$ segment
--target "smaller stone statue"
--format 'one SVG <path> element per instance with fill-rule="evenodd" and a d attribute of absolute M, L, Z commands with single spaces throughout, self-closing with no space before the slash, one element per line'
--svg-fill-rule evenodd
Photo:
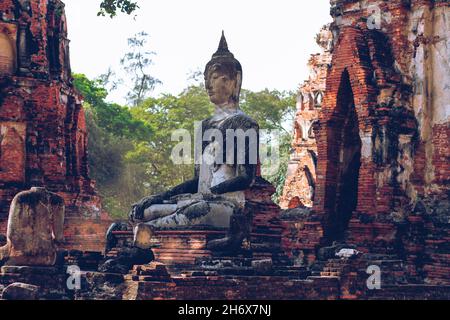
<path fill-rule="evenodd" d="M 0 263 L 12 266 L 52 266 L 56 264 L 57 254 L 57 246 L 63 239 L 64 215 L 65 211 L 64 200 L 56 194 L 49 192 L 44 188 L 31 188 L 31 190 L 22 192 L 16 195 L 11 204 L 8 223 L 7 236 L 7 244 L 0 248 Z"/>

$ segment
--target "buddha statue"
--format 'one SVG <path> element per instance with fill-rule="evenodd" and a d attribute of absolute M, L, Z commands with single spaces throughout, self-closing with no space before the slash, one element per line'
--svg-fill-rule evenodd
<path fill-rule="evenodd" d="M 219 48 L 207 65 L 204 74 L 206 87 L 210 100 L 215 106 L 215 111 L 212 117 L 202 121 L 201 131 L 202 143 L 200 164 L 196 164 L 194 178 L 161 194 L 150 196 L 133 205 L 129 217 L 134 226 L 134 244 L 139 247 L 146 247 L 153 231 L 176 228 L 186 228 L 202 226 L 228 229 L 228 238 L 217 240 L 213 246 L 221 247 L 240 246 L 251 225 L 251 215 L 245 209 L 245 190 L 249 189 L 255 181 L 258 161 L 259 125 L 239 108 L 239 99 L 242 81 L 242 68 L 240 63 L 228 49 L 227 40 L 222 32 Z"/>

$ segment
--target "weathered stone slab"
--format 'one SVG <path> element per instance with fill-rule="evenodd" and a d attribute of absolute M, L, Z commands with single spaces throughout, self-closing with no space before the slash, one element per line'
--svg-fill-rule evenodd
<path fill-rule="evenodd" d="M 9 265 L 38 266 L 51 266 L 56 263 L 57 255 L 57 244 L 63 242 L 64 215 L 65 211 L 64 200 L 56 194 L 49 192 L 43 188 L 33 188 L 30 190 L 19 193 L 13 200 L 10 209 L 10 213 L 8 222 L 7 243 L 4 247 L 0 248 L 0 260 Z"/>

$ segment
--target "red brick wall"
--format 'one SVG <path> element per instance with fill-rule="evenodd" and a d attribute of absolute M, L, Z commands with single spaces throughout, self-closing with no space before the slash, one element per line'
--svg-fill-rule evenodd
<path fill-rule="evenodd" d="M 336 187 L 338 171 L 337 166 L 339 159 L 339 151 L 338 147 L 340 142 L 338 131 L 341 126 L 338 94 L 344 72 L 348 72 L 356 110 L 358 118 L 359 132 L 371 135 L 373 110 L 376 103 L 376 89 L 369 79 L 373 73 L 366 36 L 360 29 L 348 27 L 342 30 L 335 49 L 333 53 L 332 66 L 327 78 L 326 93 L 322 110 L 320 116 L 320 129 L 317 134 L 318 156 L 317 181 L 317 188 L 314 209 L 326 215 L 332 213 L 335 203 Z M 370 159 L 363 157 L 359 176 L 358 199 L 357 211 L 373 212 L 376 207 L 375 194 L 374 168 Z"/>
<path fill-rule="evenodd" d="M 0 180 L 4 183 L 23 183 L 25 180 L 25 161 L 26 157 L 25 152 L 25 146 L 26 128 L 23 123 L 7 122 L 0 122 Z"/>
<path fill-rule="evenodd" d="M 0 231 L 5 232 L 10 202 L 16 193 L 34 186 L 42 186 L 63 196 L 66 206 L 66 225 L 67 247 L 101 252 L 104 248 L 105 231 L 111 220 L 102 209 L 100 200 L 95 190 L 95 183 L 89 178 L 87 152 L 87 130 L 80 96 L 76 93 L 70 80 L 70 67 L 66 56 L 69 52 L 65 19 L 62 2 L 58 0 L 46 1 L 31 1 L 31 10 L 27 11 L 8 0 L 0 3 L 0 32 L 13 32 L 14 39 L 18 38 L 17 55 L 19 67 L 13 75 L 0 75 L 0 161 Z M 51 53 L 60 55 L 52 58 Z M 20 25 L 20 32 L 15 29 Z M 25 42 L 26 48 L 22 47 Z"/>
<path fill-rule="evenodd" d="M 439 74 L 441 66 L 437 62 L 445 52 L 445 48 L 437 45 L 443 41 L 441 31 L 432 28 L 438 19 L 445 21 L 449 6 L 448 1 L 386 1 L 373 0 L 363 1 L 332 0 L 333 30 L 337 37 L 334 44 L 332 66 L 327 77 L 326 93 L 316 134 L 318 151 L 317 186 L 314 210 L 321 217 L 326 241 L 327 230 L 333 222 L 337 193 L 340 133 L 343 123 L 339 102 L 342 97 L 339 92 L 344 71 L 348 72 L 357 114 L 363 153 L 358 184 L 358 204 L 351 220 L 344 240 L 357 245 L 361 251 L 405 255 L 409 277 L 425 277 L 430 283 L 449 283 L 448 270 L 448 226 L 444 222 L 449 186 L 449 123 L 445 116 L 446 101 L 437 94 L 445 95 L 435 74 Z M 371 13 L 366 5 L 377 5 L 384 19 L 380 28 L 369 29 L 367 23 Z M 301 242 L 321 243 L 312 235 L 302 234 Z M 427 210 L 415 211 L 415 206 L 422 201 L 426 204 Z M 428 87 L 419 87 L 423 81 L 428 82 Z M 289 226 L 298 225 L 302 221 L 297 221 Z M 443 105 L 438 105 L 435 101 L 441 101 Z M 294 236 L 290 241 L 295 242 Z"/>

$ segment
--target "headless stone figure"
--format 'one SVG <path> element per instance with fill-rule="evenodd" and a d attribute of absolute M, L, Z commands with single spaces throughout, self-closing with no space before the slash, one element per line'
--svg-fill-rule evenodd
<path fill-rule="evenodd" d="M 63 241 L 64 212 L 65 208 L 63 198 L 42 188 L 32 188 L 31 190 L 22 192 L 16 195 L 11 204 L 8 223 L 7 236 L 7 243 L 4 247 L 0 248 L 0 262 L 4 262 L 8 265 L 21 266 L 51 266 L 55 265 L 57 256 L 57 243 Z"/>
<path fill-rule="evenodd" d="M 196 166 L 194 178 L 162 194 L 145 198 L 133 206 L 130 216 L 131 221 L 140 223 L 134 229 L 135 245 L 144 248 L 149 247 L 152 230 L 195 226 L 199 225 L 229 229 L 228 237 L 215 242 L 213 246 L 222 247 L 239 246 L 249 231 L 251 218 L 245 208 L 245 200 L 244 191 L 250 188 L 255 179 L 258 160 L 259 130 L 258 124 L 239 109 L 239 97 L 242 80 L 242 67 L 229 50 L 223 34 L 217 51 L 213 56 L 212 60 L 207 64 L 205 72 L 205 85 L 211 101 L 215 106 L 214 116 L 203 121 L 200 134 L 196 136 L 203 140 L 201 149 L 202 163 Z"/>

